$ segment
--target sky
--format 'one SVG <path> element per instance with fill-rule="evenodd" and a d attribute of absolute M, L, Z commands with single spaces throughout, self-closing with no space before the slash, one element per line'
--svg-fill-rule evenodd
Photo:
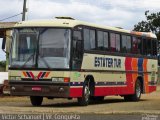
<path fill-rule="evenodd" d="M 149 10 L 151 12 L 159 12 L 160 10 L 160 0 L 27 0 L 27 5 L 28 11 L 27 16 L 27 20 L 40 19 L 52 19 L 57 16 L 70 16 L 76 19 L 94 23 L 104 25 L 118 27 L 122 27 L 122 28 L 131 30 L 133 29 L 135 24 L 136 24 L 142 20 L 145 20 L 145 14 L 144 16 L 145 11 Z M 23 4 L 23 0 L 0 0 L 1 9 L 0 10 L 0 22 L 2 22 L 21 21 L 21 15 L 18 16 L 13 18 L 2 21 L 1 20 L 8 17 L 18 14 L 22 12 Z M 0 51 L 0 60 L 4 58 L 5 60 L 5 55 L 1 54 L 4 53 Z"/>

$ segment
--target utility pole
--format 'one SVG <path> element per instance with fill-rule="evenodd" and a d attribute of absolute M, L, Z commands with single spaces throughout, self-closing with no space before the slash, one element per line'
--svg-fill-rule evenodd
<path fill-rule="evenodd" d="M 27 7 L 26 9 L 26 4 L 27 0 L 24 0 L 23 7 L 22 20 L 23 21 L 25 21 L 26 17 Z"/>

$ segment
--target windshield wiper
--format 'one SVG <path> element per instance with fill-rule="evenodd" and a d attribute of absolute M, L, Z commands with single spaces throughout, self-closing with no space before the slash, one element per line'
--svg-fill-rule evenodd
<path fill-rule="evenodd" d="M 32 59 L 35 54 L 35 51 L 34 53 L 30 55 L 30 56 L 25 62 L 22 66 L 21 68 L 23 68 L 28 62 L 29 61 L 31 60 L 31 57 Z"/>
<path fill-rule="evenodd" d="M 50 69 L 51 69 L 51 68 L 45 59 L 40 55 L 39 56 L 47 67 Z"/>

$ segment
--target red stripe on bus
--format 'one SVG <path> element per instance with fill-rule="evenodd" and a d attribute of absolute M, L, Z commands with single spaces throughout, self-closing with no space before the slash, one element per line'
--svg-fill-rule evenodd
<path fill-rule="evenodd" d="M 133 82 L 132 73 L 126 73 L 126 78 L 128 90 L 129 89 L 131 90 L 134 91 L 134 86 Z M 128 71 L 132 71 L 132 58 L 130 57 L 126 57 L 125 62 L 125 70 Z"/>
<path fill-rule="evenodd" d="M 42 73 L 41 71 L 38 75 L 38 79 L 41 77 Z"/>
<path fill-rule="evenodd" d="M 117 95 L 121 95 L 134 94 L 134 92 L 131 88 L 130 90 L 127 86 L 122 87 L 124 86 L 120 86 L 116 87 L 95 87 L 94 97 L 95 96 L 102 96 Z M 75 96 L 75 98 L 78 97 L 82 97 L 83 88 L 82 87 L 78 87 L 74 88 L 71 87 L 70 90 L 70 94 L 69 96 L 74 98 Z"/>
<path fill-rule="evenodd" d="M 156 91 L 156 86 L 148 86 L 149 91 L 147 92 L 150 93 Z"/>
<path fill-rule="evenodd" d="M 130 89 L 126 86 L 123 87 L 121 86 L 117 87 L 95 87 L 95 94 L 93 95 L 97 96 L 101 96 L 116 95 L 120 95 L 133 94 L 133 90 Z"/>
<path fill-rule="evenodd" d="M 82 93 L 83 87 L 77 87 L 75 88 L 70 88 L 70 95 L 69 96 L 74 98 L 75 97 L 82 97 Z"/>
<path fill-rule="evenodd" d="M 29 72 L 29 73 L 32 78 L 33 80 L 34 78 L 34 76 L 32 72 Z"/>
<path fill-rule="evenodd" d="M 117 95 L 121 95 L 134 94 L 134 91 L 126 86 L 123 87 L 121 86 L 117 87 L 95 87 L 95 91 L 94 96 L 102 96 Z M 76 88 L 70 88 L 70 94 L 69 96 L 74 98 L 75 96 L 75 98 L 78 97 L 82 97 L 83 88 L 82 87 L 78 87 Z M 149 92 L 152 92 L 156 91 L 156 86 L 149 86 Z"/>

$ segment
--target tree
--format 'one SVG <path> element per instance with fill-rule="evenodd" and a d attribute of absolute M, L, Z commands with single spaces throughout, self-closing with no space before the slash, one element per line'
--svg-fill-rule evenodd
<path fill-rule="evenodd" d="M 1 72 L 6 70 L 6 61 L 0 61 L 0 72 Z"/>
<path fill-rule="evenodd" d="M 160 12 L 155 13 L 151 13 L 148 11 L 145 12 L 146 20 L 145 21 L 143 20 L 137 24 L 135 25 L 134 26 L 134 31 L 148 32 L 152 32 L 156 34 L 157 35 L 157 39 L 160 40 Z"/>
<path fill-rule="evenodd" d="M 6 61 L 0 61 L 0 67 L 4 67 L 5 69 L 6 65 Z"/>

